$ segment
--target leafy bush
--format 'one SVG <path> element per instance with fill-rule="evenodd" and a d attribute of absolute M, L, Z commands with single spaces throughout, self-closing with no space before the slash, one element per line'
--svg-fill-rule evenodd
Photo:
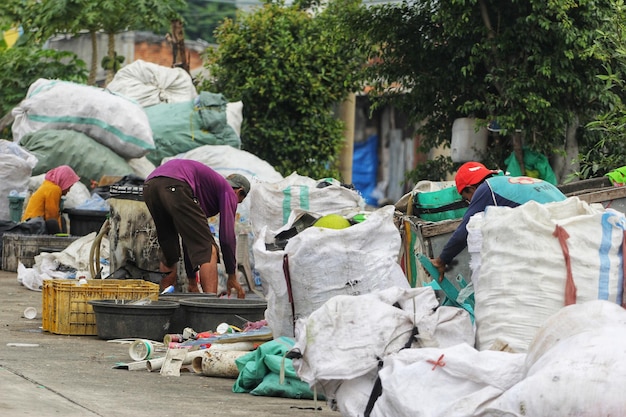
<path fill-rule="evenodd" d="M 355 45 L 340 28 L 341 13 L 351 6 L 347 1 L 338 6 L 331 5 L 314 16 L 296 5 L 287 7 L 282 4 L 266 3 L 254 12 L 238 15 L 237 20 L 227 20 L 217 29 L 216 36 L 219 47 L 209 51 L 207 67 L 214 78 L 200 84 L 199 89 L 222 93 L 231 101 L 243 100 L 244 104 L 244 119 L 242 127 L 242 148 L 269 162 L 284 175 L 294 172 L 315 178 L 330 177 L 338 178 L 338 157 L 343 139 L 343 123 L 335 117 L 334 106 L 356 89 L 359 72 L 364 60 Z"/>

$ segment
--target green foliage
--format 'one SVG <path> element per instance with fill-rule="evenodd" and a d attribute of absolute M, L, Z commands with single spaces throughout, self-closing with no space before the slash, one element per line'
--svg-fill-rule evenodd
<path fill-rule="evenodd" d="M 0 89 L 2 96 L 0 103 L 0 117 L 6 114 L 24 98 L 30 85 L 39 78 L 56 79 L 78 82 L 84 82 L 86 78 L 85 63 L 77 58 L 74 53 L 49 50 L 42 50 L 37 47 L 23 45 L 0 51 Z M 4 138 L 6 132 L 1 132 Z"/>
<path fill-rule="evenodd" d="M 139 27 L 158 28 L 181 16 L 175 10 L 185 5 L 185 0 L 136 0 L 130 1 L 108 0 L 56 0 L 52 1 L 28 0 L 4 0 L 0 7 L 0 14 L 5 16 L 3 20 L 11 21 L 22 26 L 25 32 L 30 33 L 34 41 L 42 45 L 50 36 L 60 33 L 76 34 L 80 31 L 85 30 L 94 33 L 101 30 L 109 35 L 108 55 L 111 63 L 115 60 L 114 34 Z M 97 60 L 93 60 L 92 66 L 97 65 Z M 96 68 L 92 68 L 94 75 Z"/>
<path fill-rule="evenodd" d="M 615 3 L 615 13 L 613 18 L 607 19 L 608 29 L 599 31 L 589 51 L 604 62 L 604 70 L 596 77 L 603 84 L 609 98 L 610 104 L 609 108 L 587 124 L 588 131 L 580 143 L 580 172 L 575 174 L 580 178 L 585 178 L 601 176 L 621 166 L 626 166 L 626 134 L 624 130 L 626 123 L 626 105 L 624 101 L 626 92 L 626 82 L 623 78 L 626 74 L 626 6 L 620 1 Z"/>
<path fill-rule="evenodd" d="M 215 39 L 214 32 L 226 18 L 235 19 L 237 7 L 234 3 L 208 2 L 204 0 L 188 0 L 186 9 L 180 11 L 184 21 L 186 38 L 194 40 L 201 39 L 210 43 L 215 43 Z"/>
<path fill-rule="evenodd" d="M 350 29 L 378 48 L 371 56 L 370 77 L 379 96 L 379 104 L 391 102 L 412 116 L 415 122 L 426 121 L 420 132 L 424 135 L 426 149 L 450 143 L 452 121 L 459 117 L 476 117 L 485 124 L 496 119 L 503 129 L 502 135 L 509 136 L 516 129 L 521 129 L 525 146 L 550 156 L 564 148 L 565 127 L 578 115 L 582 118 L 590 117 L 611 103 L 603 82 L 596 77 L 605 61 L 599 56 L 589 52 L 598 31 L 614 21 L 614 1 L 529 0 L 503 3 L 497 0 L 456 0 L 450 1 L 424 0 L 364 8 L 349 22 Z"/>
<path fill-rule="evenodd" d="M 345 98 L 351 91 L 356 91 L 363 59 L 357 44 L 341 29 L 340 20 L 356 3 L 350 1 L 334 2 L 314 16 L 309 12 L 299 9 L 297 5 L 287 7 L 282 4 L 268 3 L 248 14 L 239 14 L 236 20 L 227 19 L 215 33 L 219 47 L 208 52 L 208 68 L 215 79 L 201 84 L 200 89 L 223 93 L 231 101 L 242 100 L 244 104 L 244 120 L 242 128 L 243 148 L 272 164 L 284 176 L 296 171 L 301 175 L 317 178 L 330 177 L 338 178 L 338 156 L 343 140 L 343 124 L 334 116 L 334 106 Z"/>

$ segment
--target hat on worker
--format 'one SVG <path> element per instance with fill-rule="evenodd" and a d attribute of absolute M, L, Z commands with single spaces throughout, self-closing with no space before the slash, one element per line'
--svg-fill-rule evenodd
<path fill-rule="evenodd" d="M 484 180 L 487 176 L 495 174 L 496 172 L 485 167 L 482 163 L 476 162 L 465 162 L 458 170 L 455 177 L 456 188 L 460 194 L 466 187 L 478 184 Z"/>
<path fill-rule="evenodd" d="M 226 179 L 229 184 L 235 189 L 239 188 L 243 189 L 246 195 L 249 193 L 250 189 L 250 183 L 246 177 L 242 175 L 238 174 L 232 174 L 228 176 L 227 175 Z"/>

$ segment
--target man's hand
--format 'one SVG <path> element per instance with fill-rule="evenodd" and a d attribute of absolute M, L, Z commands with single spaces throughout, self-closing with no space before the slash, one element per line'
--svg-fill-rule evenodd
<path fill-rule="evenodd" d="M 443 280 L 445 271 L 446 269 L 446 264 L 438 257 L 434 259 L 431 259 L 431 263 L 436 267 L 439 272 L 439 277 L 438 281 L 440 282 Z"/>
<path fill-rule="evenodd" d="M 232 273 L 234 274 L 228 274 L 228 279 L 226 285 L 227 289 L 226 294 L 229 298 L 231 295 L 231 290 L 235 290 L 237 293 L 237 298 L 241 299 L 245 299 L 245 292 L 241 285 L 238 282 L 236 273 Z"/>

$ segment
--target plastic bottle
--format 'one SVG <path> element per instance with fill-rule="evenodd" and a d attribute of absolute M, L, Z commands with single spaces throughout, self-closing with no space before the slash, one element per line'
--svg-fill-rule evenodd
<path fill-rule="evenodd" d="M 171 285 L 167 287 L 161 292 L 162 296 L 164 294 L 173 293 L 175 291 L 175 287 L 172 285 Z"/>
<path fill-rule="evenodd" d="M 153 302 L 152 301 L 150 297 L 145 297 L 131 302 L 127 304 L 134 305 L 149 305 Z"/>

